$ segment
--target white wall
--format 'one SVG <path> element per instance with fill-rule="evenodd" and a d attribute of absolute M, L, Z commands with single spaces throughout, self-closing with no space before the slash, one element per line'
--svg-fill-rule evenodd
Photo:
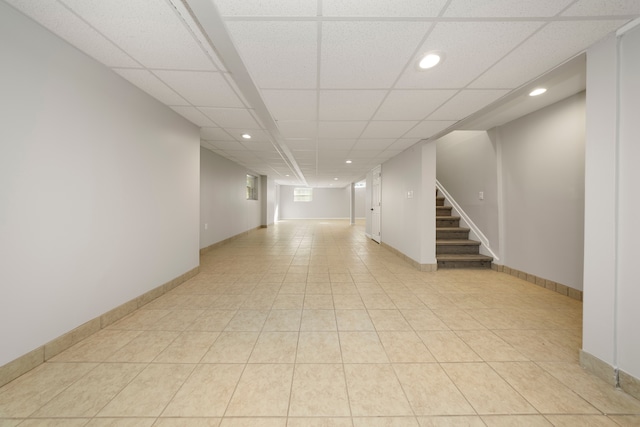
<path fill-rule="evenodd" d="M 437 140 L 437 179 L 478 227 L 489 241 L 491 249 L 500 257 L 498 209 L 499 203 L 497 175 L 498 171 L 496 141 L 488 131 L 455 131 Z M 484 192 L 484 199 L 480 201 L 479 192 Z"/>
<path fill-rule="evenodd" d="M 0 90 L 0 231 L 0 366 L 5 364 L 92 319 L 198 266 L 199 133 L 197 128 L 123 79 L 7 6 L 0 1 L 0 54 L 2 61 Z"/>
<path fill-rule="evenodd" d="M 365 187 L 360 188 L 355 188 L 355 217 L 357 218 L 364 219 L 365 217 L 366 192 L 367 188 Z"/>
<path fill-rule="evenodd" d="M 348 187 L 342 188 L 313 188 L 313 196 L 311 202 L 293 202 L 293 195 L 295 186 L 280 185 L 279 210 L 279 219 L 348 219 L 350 214 L 350 195 Z"/>
<path fill-rule="evenodd" d="M 636 267 L 640 253 L 637 243 L 640 238 L 637 222 L 640 212 L 640 198 L 638 194 L 640 151 L 638 145 L 640 106 L 640 87 L 637 76 L 640 72 L 640 26 L 619 37 L 611 37 L 590 48 L 587 53 L 587 124 L 585 251 L 585 275 L 583 333 L 583 350 L 612 366 L 640 380 L 640 343 L 637 330 L 640 320 L 640 311 L 637 307 L 640 296 Z"/>
<path fill-rule="evenodd" d="M 277 187 L 275 181 L 272 177 L 267 177 L 267 190 L 266 194 L 267 204 L 267 225 L 272 225 L 276 221 L 277 195 Z"/>
<path fill-rule="evenodd" d="M 261 226 L 261 199 L 266 196 L 263 191 L 259 191 L 258 200 L 246 200 L 246 173 L 257 175 L 232 161 L 220 156 L 201 146 L 200 167 L 200 249 L 255 228 Z M 262 185 L 258 185 L 259 190 Z"/>
<path fill-rule="evenodd" d="M 584 151 L 585 129 L 585 99 L 583 92 L 498 128 L 498 135 L 502 156 L 502 168 L 504 223 L 504 265 L 581 290 L 583 279 L 584 205 Z"/>

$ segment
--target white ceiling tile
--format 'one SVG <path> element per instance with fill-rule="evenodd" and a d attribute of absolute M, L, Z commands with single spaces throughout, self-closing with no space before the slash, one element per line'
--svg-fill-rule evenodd
<path fill-rule="evenodd" d="M 381 90 L 321 90 L 319 96 L 319 120 L 369 120 L 381 103 L 387 91 Z"/>
<path fill-rule="evenodd" d="M 349 150 L 355 144 L 355 139 L 322 139 L 322 138 L 318 140 L 318 150 Z"/>
<path fill-rule="evenodd" d="M 601 21 L 573 21 L 551 22 L 522 44 L 516 51 L 512 52 L 468 86 L 474 88 L 516 88 L 551 69 L 566 60 L 581 52 L 601 38 L 623 25 L 627 20 L 605 20 Z"/>
<path fill-rule="evenodd" d="M 258 142 L 246 141 L 242 141 L 241 143 L 247 150 L 258 151 L 271 151 L 274 149 L 272 144 L 268 142 Z"/>
<path fill-rule="evenodd" d="M 321 59 L 322 63 L 320 80 L 322 88 L 389 88 L 400 74 L 424 36 L 432 24 L 421 22 L 351 22 L 323 22 L 322 27 Z"/>
<path fill-rule="evenodd" d="M 143 90 L 166 105 L 188 105 L 190 104 L 149 71 L 141 69 L 114 69 L 114 71 L 136 86 Z"/>
<path fill-rule="evenodd" d="M 240 1 L 236 0 L 215 0 L 214 2 L 222 16 L 316 16 L 317 12 L 317 0 L 244 0 Z"/>
<path fill-rule="evenodd" d="M 215 127 L 216 125 L 207 117 L 194 107 L 184 106 L 172 106 L 171 108 L 179 114 L 186 118 L 188 120 L 197 125 L 202 127 L 207 126 Z"/>
<path fill-rule="evenodd" d="M 510 92 L 506 90 L 463 90 L 458 94 L 429 116 L 429 120 L 460 120 L 495 101 Z"/>
<path fill-rule="evenodd" d="M 437 17 L 447 0 L 431 0 L 427 2 L 423 0 L 360 0 L 356 1 L 334 0 L 322 0 L 322 16 L 359 17 Z"/>
<path fill-rule="evenodd" d="M 378 157 L 383 150 L 379 149 L 366 149 L 368 150 L 362 149 L 357 149 L 359 150 L 353 149 L 350 154 L 350 159 L 354 162 L 350 166 L 356 165 L 356 168 L 362 161 L 360 160 L 373 159 Z"/>
<path fill-rule="evenodd" d="M 231 135 L 238 141 L 243 142 L 248 141 L 241 136 L 245 133 L 249 133 L 251 136 L 250 142 L 271 142 L 270 134 L 263 130 L 256 129 L 234 128 L 224 128 L 225 131 Z"/>
<path fill-rule="evenodd" d="M 233 108 L 223 108 L 201 107 L 200 109 L 205 115 L 213 120 L 219 127 L 228 128 L 257 129 L 260 127 L 247 109 Z"/>
<path fill-rule="evenodd" d="M 236 141 L 207 141 L 210 145 L 218 149 L 227 151 L 232 150 L 247 150 L 243 146 Z"/>
<path fill-rule="evenodd" d="M 542 22 L 446 22 L 436 24 L 434 29 L 420 49 L 421 54 L 434 50 L 438 50 L 444 53 L 444 60 L 436 67 L 426 70 L 421 70 L 414 64 L 406 69 L 396 86 L 400 88 L 457 88 L 465 86 L 494 64 L 542 26 Z"/>
<path fill-rule="evenodd" d="M 205 140 L 216 141 L 231 141 L 235 139 L 222 129 L 218 128 L 210 127 L 203 127 L 200 131 L 201 138 Z"/>
<path fill-rule="evenodd" d="M 262 90 L 263 99 L 276 121 L 283 120 L 315 120 L 317 116 L 317 92 L 314 90 Z"/>
<path fill-rule="evenodd" d="M 318 122 L 318 137 L 323 138 L 357 138 L 364 129 L 367 123 L 366 121 L 353 121 L 349 122 L 329 121 Z"/>
<path fill-rule="evenodd" d="M 562 16 L 599 16 L 634 15 L 640 14 L 640 2 L 637 0 L 579 0 L 562 13 Z"/>
<path fill-rule="evenodd" d="M 317 71 L 317 24 L 313 22 L 280 22 L 232 21 L 226 23 L 232 37 L 246 66 L 259 88 L 315 88 Z"/>
<path fill-rule="evenodd" d="M 502 0 L 453 0 L 446 9 L 443 16 L 448 17 L 549 17 L 557 14 L 574 0 L 546 0 L 524 1 Z"/>
<path fill-rule="evenodd" d="M 399 138 L 419 122 L 416 121 L 371 121 L 361 136 L 363 139 L 370 138 Z"/>
<path fill-rule="evenodd" d="M 421 120 L 431 113 L 457 92 L 456 90 L 393 90 L 389 94 L 375 116 L 373 120 Z"/>
<path fill-rule="evenodd" d="M 353 145 L 353 150 L 379 150 L 377 151 L 383 150 L 387 148 L 397 140 L 394 138 L 390 138 L 388 139 L 364 139 L 358 140 L 354 146 Z"/>
<path fill-rule="evenodd" d="M 420 140 L 421 139 L 411 138 L 401 138 L 403 139 L 398 139 L 394 144 L 389 147 L 387 147 L 391 150 L 399 150 L 403 151 L 419 142 Z"/>
<path fill-rule="evenodd" d="M 419 138 L 424 139 L 428 138 L 437 133 L 453 125 L 457 122 L 456 120 L 448 121 L 447 119 L 443 121 L 422 121 L 403 136 L 406 138 Z"/>
<path fill-rule="evenodd" d="M 317 136 L 317 126 L 316 122 L 312 121 L 286 121 L 282 120 L 277 123 L 280 132 L 284 138 L 313 138 Z"/>
<path fill-rule="evenodd" d="M 154 73 L 162 80 L 188 101 L 195 106 L 210 107 L 244 107 L 235 93 L 229 86 L 221 73 L 215 72 L 179 71 L 155 70 Z"/>
<path fill-rule="evenodd" d="M 315 139 L 304 138 L 292 139 L 286 139 L 285 142 L 286 146 L 291 150 L 309 150 L 307 151 L 315 150 L 317 144 Z"/>
<path fill-rule="evenodd" d="M 104 64 L 111 67 L 140 67 L 139 63 L 85 22 L 56 0 L 27 1 L 21 0 L 7 0 L 7 2 L 82 51 Z"/>
<path fill-rule="evenodd" d="M 131 56 L 148 68 L 178 69 L 185 70 L 216 70 L 214 64 L 201 48 L 199 43 L 190 33 L 183 21 L 177 18 L 174 8 L 164 1 L 134 0 L 60 0 Z"/>

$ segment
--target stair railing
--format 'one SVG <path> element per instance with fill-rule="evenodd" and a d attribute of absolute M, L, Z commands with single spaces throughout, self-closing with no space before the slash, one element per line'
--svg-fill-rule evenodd
<path fill-rule="evenodd" d="M 481 243 L 482 247 L 494 258 L 494 262 L 500 259 L 495 252 L 491 249 L 489 239 L 484 235 L 480 229 L 471 219 L 457 203 L 453 198 L 440 183 L 436 178 L 436 187 L 443 195 L 457 213 L 466 224 Z"/>

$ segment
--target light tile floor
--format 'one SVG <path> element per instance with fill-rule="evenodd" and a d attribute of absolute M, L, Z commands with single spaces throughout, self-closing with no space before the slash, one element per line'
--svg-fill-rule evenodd
<path fill-rule="evenodd" d="M 581 339 L 581 303 L 505 274 L 481 270 L 445 270 L 423 274 L 365 237 L 362 224 L 351 226 L 342 221 L 286 221 L 237 239 L 202 256 L 200 274 L 177 288 L 0 389 L 0 426 L 166 426 L 286 426 L 293 427 L 370 426 L 640 426 L 640 402 L 582 370 L 577 363 Z"/>

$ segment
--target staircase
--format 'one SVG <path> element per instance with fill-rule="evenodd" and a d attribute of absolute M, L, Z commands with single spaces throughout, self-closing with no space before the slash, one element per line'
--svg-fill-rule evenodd
<path fill-rule="evenodd" d="M 436 256 L 438 268 L 490 268 L 494 258 L 479 254 L 480 242 L 469 239 L 469 228 L 460 227 L 460 217 L 456 216 L 452 216 L 452 207 L 444 205 L 445 198 L 436 192 Z"/>

